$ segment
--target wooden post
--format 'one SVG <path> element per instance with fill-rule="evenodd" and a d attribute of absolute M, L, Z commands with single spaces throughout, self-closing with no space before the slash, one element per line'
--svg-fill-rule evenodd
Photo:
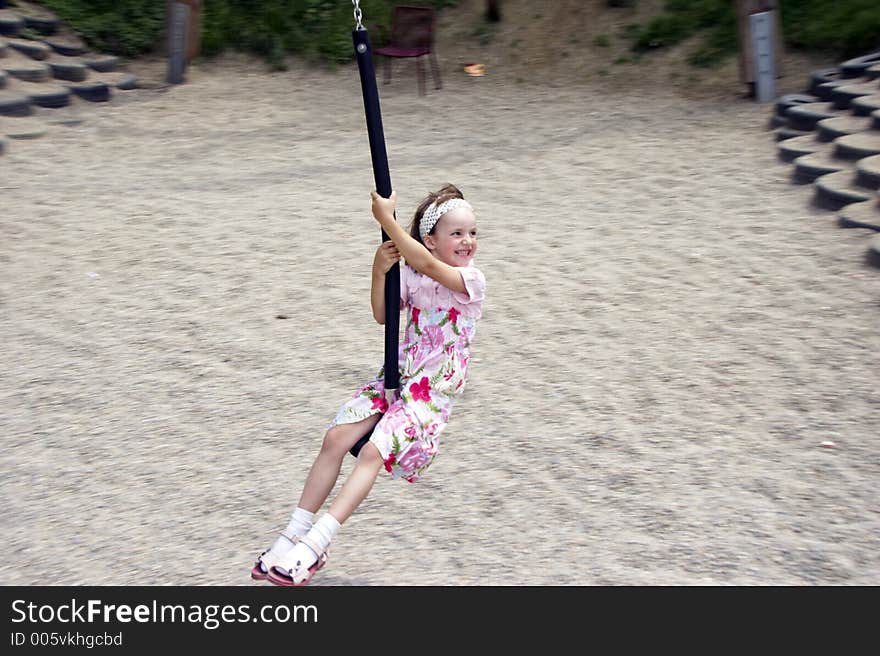
<path fill-rule="evenodd" d="M 201 18 L 201 12 L 203 0 L 167 0 L 166 27 L 168 59 L 167 83 L 178 84 L 185 82 L 185 72 L 188 63 L 197 56 L 200 46 Z"/>
<path fill-rule="evenodd" d="M 749 95 L 754 97 L 756 84 L 755 65 L 755 56 L 751 37 L 750 14 L 772 11 L 775 16 L 773 34 L 773 47 L 775 67 L 775 76 L 780 78 L 782 71 L 781 61 L 782 51 L 782 42 L 781 21 L 779 17 L 779 0 L 734 0 L 736 4 L 736 10 L 739 50 L 739 78 L 741 82 L 749 87 Z"/>
<path fill-rule="evenodd" d="M 185 0 L 190 7 L 190 12 L 189 29 L 187 39 L 187 51 L 186 53 L 187 61 L 190 62 L 199 55 L 201 39 L 201 20 L 203 0 Z"/>
<path fill-rule="evenodd" d="M 776 59 L 774 48 L 774 26 L 777 21 L 777 14 L 774 10 L 750 14 L 750 26 L 752 41 L 752 49 L 754 54 L 755 98 L 760 103 L 770 102 L 775 99 Z"/>
<path fill-rule="evenodd" d="M 486 20 L 490 22 L 500 22 L 501 18 L 500 5 L 500 0 L 487 0 L 486 5 Z"/>

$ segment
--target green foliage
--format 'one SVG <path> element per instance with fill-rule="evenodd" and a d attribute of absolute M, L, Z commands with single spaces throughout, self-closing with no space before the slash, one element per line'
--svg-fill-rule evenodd
<path fill-rule="evenodd" d="M 201 52 L 208 57 L 229 49 L 251 52 L 266 58 L 275 68 L 284 68 L 284 57 L 289 53 L 296 53 L 311 60 L 334 64 L 352 60 L 351 32 L 355 25 L 351 0 L 203 0 Z M 83 37 L 96 50 L 129 56 L 162 50 L 166 10 L 166 0 L 42 0 L 42 4 L 52 10 Z M 376 44 L 382 39 L 371 29 L 378 23 L 390 28 L 391 9 L 397 2 L 393 0 L 360 0 L 364 24 L 371 32 L 371 40 Z M 406 4 L 440 7 L 456 5 L 459 0 L 408 0 Z"/>
<path fill-rule="evenodd" d="M 876 0 L 780 0 L 781 27 L 784 41 L 788 47 L 825 51 L 831 55 L 846 58 L 868 53 L 880 49 L 880 2 Z M 738 51 L 735 6 L 734 0 L 667 0 L 662 14 L 646 24 L 631 30 L 632 50 L 638 52 L 675 45 L 693 36 L 699 36 L 697 46 L 688 54 L 688 61 L 695 66 L 708 67 L 719 63 Z"/>
<path fill-rule="evenodd" d="M 792 47 L 832 52 L 844 57 L 854 57 L 880 49 L 880 3 L 876 0 L 800 0 L 780 3 L 785 42 Z"/>
<path fill-rule="evenodd" d="M 52 11 L 79 33 L 82 38 L 92 47 L 98 50 L 125 56 L 134 56 L 152 50 L 158 42 L 164 29 L 165 13 L 166 9 L 163 2 L 151 2 L 147 0 L 42 0 L 42 4 Z"/>
<path fill-rule="evenodd" d="M 701 41 L 687 58 L 692 65 L 706 67 L 719 63 L 737 50 L 736 17 L 734 3 L 729 0 L 666 0 L 665 12 L 634 33 L 632 49 L 637 52 L 675 45 L 695 34 L 701 34 Z"/>
<path fill-rule="evenodd" d="M 293 51 L 312 60 L 339 63 L 352 59 L 351 33 L 354 23 L 351 3 L 337 0 L 207 0 L 203 16 L 202 53 L 211 56 L 229 48 L 251 52 L 261 55 L 277 68 L 283 67 L 284 56 Z M 364 2 L 364 12 L 369 8 L 372 19 L 387 20 L 390 3 Z"/>
<path fill-rule="evenodd" d="M 202 16 L 202 54 L 214 55 L 231 48 L 261 55 L 279 69 L 288 53 L 296 53 L 313 61 L 340 63 L 352 59 L 350 32 L 355 24 L 351 0 L 204 0 Z M 880 0 L 780 0 L 783 38 L 789 47 L 823 51 L 842 58 L 860 55 L 880 49 Z M 167 0 L 43 0 L 39 3 L 53 11 L 82 36 L 93 49 L 128 57 L 162 49 Z M 712 66 L 738 51 L 734 0 L 667 0 L 662 14 L 645 25 L 627 25 L 621 32 L 632 41 L 632 51 L 641 52 L 674 45 L 698 34 L 698 43 L 687 59 L 696 66 Z M 375 44 L 383 40 L 375 27 L 378 23 L 390 28 L 391 11 L 397 0 L 360 0 L 365 23 Z M 407 0 L 406 4 L 427 5 L 439 8 L 456 5 L 461 0 Z M 487 27 L 475 36 L 487 44 L 495 33 Z M 609 2 L 609 6 L 633 6 L 635 2 Z M 602 46 L 605 40 L 598 36 L 594 44 Z"/>
<path fill-rule="evenodd" d="M 665 14 L 657 17 L 638 31 L 633 47 L 634 51 L 643 51 L 655 48 L 668 47 L 678 43 L 692 34 L 696 28 L 694 21 L 687 14 Z"/>

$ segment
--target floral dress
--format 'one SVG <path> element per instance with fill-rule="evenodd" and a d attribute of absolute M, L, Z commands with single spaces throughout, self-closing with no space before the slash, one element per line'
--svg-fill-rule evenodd
<path fill-rule="evenodd" d="M 385 398 L 384 369 L 362 387 L 340 409 L 330 426 L 356 422 L 378 413 L 384 413 L 369 439 L 379 450 L 387 471 L 394 477 L 416 482 L 433 460 L 439 448 L 439 437 L 449 418 L 455 397 L 462 393 L 466 383 L 469 358 L 477 320 L 481 317 L 486 278 L 471 264 L 459 268 L 466 288 L 464 293 L 455 292 L 406 265 L 400 265 L 401 305 L 408 311 L 404 339 L 399 350 L 400 385 L 390 406 Z"/>

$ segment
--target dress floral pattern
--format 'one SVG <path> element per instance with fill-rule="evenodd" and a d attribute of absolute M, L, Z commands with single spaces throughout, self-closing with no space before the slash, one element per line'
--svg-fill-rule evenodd
<path fill-rule="evenodd" d="M 465 293 L 454 292 L 408 266 L 401 265 L 401 305 L 407 312 L 405 334 L 399 349 L 400 385 L 391 404 L 385 398 L 384 369 L 359 389 L 340 409 L 330 426 L 356 422 L 378 413 L 383 413 L 370 438 L 383 457 L 385 468 L 393 477 L 415 483 L 429 466 L 438 452 L 440 435 L 449 419 L 455 398 L 462 393 L 466 384 L 470 352 L 477 321 L 482 315 L 482 306 L 485 293 L 485 277 L 472 265 L 459 268 L 466 287 Z"/>

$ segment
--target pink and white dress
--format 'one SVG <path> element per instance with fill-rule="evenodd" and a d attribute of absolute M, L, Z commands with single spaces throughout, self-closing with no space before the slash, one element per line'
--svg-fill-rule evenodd
<path fill-rule="evenodd" d="M 407 310 L 405 334 L 399 349 L 400 386 L 390 407 L 385 399 L 384 368 L 360 389 L 341 408 L 330 426 L 356 422 L 378 413 L 385 413 L 369 438 L 383 456 L 386 470 L 394 477 L 416 482 L 433 460 L 439 448 L 439 437 L 449 418 L 455 397 L 462 392 L 466 384 L 469 358 L 477 320 L 482 316 L 482 306 L 485 294 L 485 277 L 476 267 L 459 267 L 466 289 L 464 293 L 455 292 L 406 265 L 400 265 L 401 306 Z"/>

